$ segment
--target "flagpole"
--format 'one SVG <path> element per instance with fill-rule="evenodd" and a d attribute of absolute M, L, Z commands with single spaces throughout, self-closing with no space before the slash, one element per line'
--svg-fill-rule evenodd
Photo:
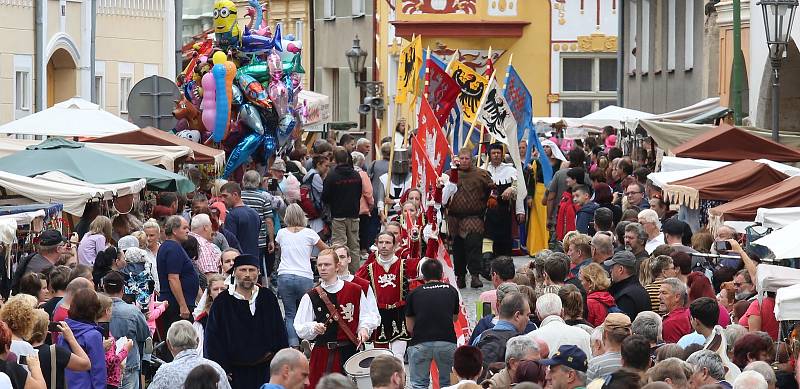
<path fill-rule="evenodd" d="M 493 72 L 495 68 L 493 63 L 492 56 L 492 46 L 490 45 L 488 50 L 487 57 L 487 61 L 491 68 Z M 480 135 L 479 146 L 484 143 L 483 142 L 485 134 L 485 130 L 484 132 L 482 128 Z M 490 135 L 489 143 L 494 143 L 495 139 L 494 135 Z M 488 167 L 489 159 L 487 154 L 487 159 L 484 164 L 484 168 Z M 480 159 L 480 150 L 479 148 L 479 161 Z"/>
<path fill-rule="evenodd" d="M 459 55 L 458 54 L 460 53 L 460 49 L 456 49 L 456 50 L 451 57 L 445 69 L 445 73 L 448 73 L 449 75 L 449 70 L 451 67 L 451 66 Z"/>
<path fill-rule="evenodd" d="M 427 100 L 429 92 L 428 90 L 429 88 L 429 68 L 426 63 L 422 65 L 425 66 L 424 82 L 423 93 L 423 98 Z M 427 59 L 431 59 L 432 54 L 428 45 L 426 49 L 427 55 Z"/>

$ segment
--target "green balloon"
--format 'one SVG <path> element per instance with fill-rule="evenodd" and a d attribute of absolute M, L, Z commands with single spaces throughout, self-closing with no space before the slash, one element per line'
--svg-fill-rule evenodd
<path fill-rule="evenodd" d="M 256 63 L 248 65 L 242 67 L 237 70 L 237 74 L 245 74 L 250 76 L 254 78 L 263 84 L 269 83 L 270 79 L 269 69 L 267 63 Z"/>

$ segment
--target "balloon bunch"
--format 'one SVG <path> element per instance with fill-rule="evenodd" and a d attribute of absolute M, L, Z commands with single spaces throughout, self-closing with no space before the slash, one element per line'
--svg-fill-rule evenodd
<path fill-rule="evenodd" d="M 187 131 L 199 132 L 201 141 L 213 146 L 225 148 L 229 157 L 222 175 L 225 179 L 250 159 L 265 161 L 277 151 L 290 146 L 296 136 L 305 110 L 297 98 L 302 89 L 302 78 L 305 72 L 301 64 L 302 43 L 290 35 L 282 36 L 281 25 L 277 24 L 273 30 L 268 26 L 259 0 L 250 0 L 246 15 L 251 19 L 242 31 L 237 24 L 237 6 L 230 0 L 216 0 L 213 11 L 215 47 L 208 42 L 195 45 L 191 61 L 177 82 L 184 96 L 177 103 L 172 115 L 181 120 L 179 126 Z"/>

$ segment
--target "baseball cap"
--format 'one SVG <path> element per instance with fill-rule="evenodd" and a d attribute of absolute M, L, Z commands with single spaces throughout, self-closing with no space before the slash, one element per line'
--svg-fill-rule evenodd
<path fill-rule="evenodd" d="M 270 168 L 272 170 L 283 172 L 285 173 L 287 171 L 286 166 L 286 162 L 281 159 L 276 159 L 273 163 Z"/>
<path fill-rule="evenodd" d="M 131 235 L 128 235 L 123 237 L 119 240 L 117 245 L 120 251 L 126 252 L 125 251 L 130 248 L 139 248 L 139 242 L 137 238 Z"/>
<path fill-rule="evenodd" d="M 46 230 L 40 234 L 39 244 L 42 246 L 55 246 L 68 240 L 64 237 L 63 237 L 60 231 L 52 229 Z"/>
<path fill-rule="evenodd" d="M 617 264 L 628 267 L 635 267 L 636 263 L 636 259 L 634 255 L 630 251 L 625 250 L 615 253 L 611 259 L 605 261 L 604 265 L 608 267 L 612 266 L 615 264 Z"/>
<path fill-rule="evenodd" d="M 574 345 L 561 345 L 558 350 L 551 358 L 537 361 L 542 365 L 563 365 L 572 369 L 584 372 L 586 372 L 588 368 L 587 358 L 585 353 L 578 347 Z"/>
<path fill-rule="evenodd" d="M 604 329 L 627 328 L 631 328 L 631 321 L 629 317 L 625 314 L 621 313 L 609 313 L 603 323 Z"/>

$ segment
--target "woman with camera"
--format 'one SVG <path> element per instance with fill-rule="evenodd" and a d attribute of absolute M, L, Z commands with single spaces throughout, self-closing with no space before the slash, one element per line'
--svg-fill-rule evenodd
<path fill-rule="evenodd" d="M 31 344 L 38 352 L 42 373 L 48 389 L 64 389 L 64 370 L 69 369 L 75 371 L 88 371 L 91 366 L 89 358 L 77 342 L 70 328 L 63 322 L 55 322 L 50 325 L 49 316 L 45 311 L 40 309 L 35 311 L 35 320 L 32 334 L 29 340 Z M 48 345 L 44 343 L 47 336 L 49 327 L 60 333 L 70 347 L 68 348 L 57 345 Z M 51 366 L 52 353 L 55 353 L 55 366 Z"/>

